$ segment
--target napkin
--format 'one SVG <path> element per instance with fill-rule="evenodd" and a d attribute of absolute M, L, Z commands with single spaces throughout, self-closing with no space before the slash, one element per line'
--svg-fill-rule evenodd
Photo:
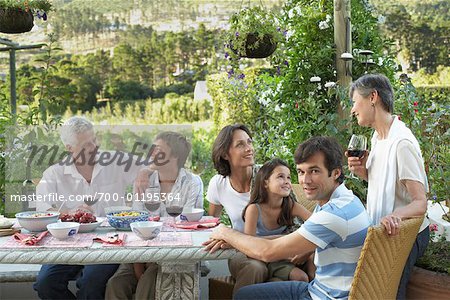
<path fill-rule="evenodd" d="M 124 240 L 125 234 L 123 233 L 111 233 L 111 234 L 101 237 L 97 237 L 92 240 L 95 242 L 100 242 L 100 243 L 113 245 L 122 246 L 124 245 Z"/>
<path fill-rule="evenodd" d="M 198 221 L 194 222 L 184 222 L 176 223 L 175 226 L 176 228 L 185 229 L 197 230 L 201 229 L 210 228 L 217 226 L 220 222 L 220 218 L 208 218 L 206 219 L 202 219 Z"/>
<path fill-rule="evenodd" d="M 14 239 L 25 245 L 35 245 L 40 241 L 47 235 L 48 231 L 44 231 L 38 235 L 34 234 L 29 234 L 15 233 L 13 236 Z"/>

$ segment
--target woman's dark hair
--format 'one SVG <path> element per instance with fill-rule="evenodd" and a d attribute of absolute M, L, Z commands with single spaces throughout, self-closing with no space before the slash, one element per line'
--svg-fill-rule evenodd
<path fill-rule="evenodd" d="M 337 182 L 341 184 L 344 180 L 345 176 L 343 172 L 342 166 L 343 152 L 341 147 L 337 140 L 333 138 L 329 137 L 324 137 L 320 136 L 318 137 L 314 137 L 299 145 L 295 152 L 294 157 L 295 163 L 298 164 L 302 163 L 306 161 L 312 156 L 320 152 L 324 153 L 325 159 L 325 165 L 328 171 L 328 176 L 331 176 L 331 174 L 334 169 L 338 169 L 341 171 L 341 175 L 337 178 Z"/>
<path fill-rule="evenodd" d="M 289 169 L 288 164 L 284 161 L 278 158 L 274 158 L 262 166 L 257 173 L 253 189 L 252 188 L 249 204 L 243 209 L 242 217 L 245 223 L 245 214 L 247 209 L 250 204 L 265 203 L 268 201 L 268 194 L 267 189 L 265 186 L 265 181 L 269 179 L 273 172 L 276 167 L 280 166 L 284 166 Z M 280 226 L 290 226 L 294 225 L 292 211 L 294 204 L 294 200 L 290 195 L 283 198 L 280 215 L 279 216 L 277 222 Z"/>
<path fill-rule="evenodd" d="M 367 74 L 360 77 L 355 81 L 351 84 L 349 93 L 352 100 L 354 92 L 356 89 L 360 95 L 366 98 L 374 91 L 376 90 L 381 100 L 382 106 L 387 112 L 392 113 L 393 111 L 393 93 L 394 95 L 393 89 L 388 78 L 381 74 Z"/>
<path fill-rule="evenodd" d="M 231 173 L 230 163 L 226 160 L 224 158 L 227 154 L 232 143 L 233 133 L 237 130 L 242 130 L 248 134 L 251 139 L 252 137 L 250 130 L 244 125 L 242 124 L 226 125 L 219 133 L 214 142 L 212 152 L 212 160 L 215 168 L 220 175 L 225 176 L 229 176 Z"/>

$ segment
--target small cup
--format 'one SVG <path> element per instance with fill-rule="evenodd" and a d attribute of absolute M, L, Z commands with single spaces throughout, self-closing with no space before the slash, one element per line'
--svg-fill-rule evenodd
<path fill-rule="evenodd" d="M 189 209 L 183 210 L 182 214 L 180 215 L 180 219 L 185 221 L 194 222 L 199 221 L 202 217 L 204 215 L 204 211 L 203 209 L 195 208 L 191 208 L 193 209 Z"/>
<path fill-rule="evenodd" d="M 47 228 L 52 235 L 53 236 L 57 239 L 59 240 L 63 240 L 68 238 L 78 233 L 79 228 L 81 224 L 74 222 L 59 222 L 55 223 L 47 224 Z"/>
<path fill-rule="evenodd" d="M 145 240 L 150 240 L 156 238 L 160 232 L 163 224 L 162 222 L 148 221 L 142 221 L 138 222 L 134 222 L 130 224 L 131 229 L 140 239 Z"/>

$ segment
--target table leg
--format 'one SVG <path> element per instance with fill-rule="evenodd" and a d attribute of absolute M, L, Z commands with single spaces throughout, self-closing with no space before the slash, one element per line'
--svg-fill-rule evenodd
<path fill-rule="evenodd" d="M 190 299 L 195 300 L 199 299 L 199 284 L 200 278 L 199 263 L 171 263 L 159 263 L 160 267 L 160 271 L 158 272 L 156 284 L 155 298 L 159 300 L 166 300 L 168 299 L 173 300 Z"/>

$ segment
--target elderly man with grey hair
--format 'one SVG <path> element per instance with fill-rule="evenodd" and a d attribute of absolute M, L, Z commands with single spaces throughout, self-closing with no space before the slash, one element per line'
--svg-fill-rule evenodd
<path fill-rule="evenodd" d="M 57 210 L 64 212 L 69 212 L 81 208 L 88 209 L 98 216 L 105 216 L 105 208 L 112 206 L 120 206 L 125 204 L 122 196 L 125 194 L 127 186 L 132 184 L 141 168 L 135 164 L 124 164 L 110 158 L 114 151 L 106 155 L 99 151 L 93 126 L 87 119 L 80 117 L 72 117 L 65 122 L 61 128 L 60 135 L 66 149 L 69 153 L 68 158 L 62 162 L 52 165 L 45 171 L 36 191 L 39 196 L 54 193 L 58 195 L 58 202 L 50 202 L 42 201 L 35 203 L 38 211 Z M 37 292 L 39 297 L 43 299 L 103 299 L 107 281 L 118 268 L 119 264 L 110 264 L 106 265 L 43 265 L 40 271 L 36 282 L 33 287 Z M 81 271 L 81 275 L 77 280 L 78 291 L 76 298 L 68 288 L 68 282 L 76 278 Z M 93 195 L 103 195 L 108 193 L 111 197 L 101 199 L 93 199 Z M 90 202 L 84 203 L 85 196 L 95 201 Z M 110 159 L 102 161 L 102 156 Z M 112 197 L 116 193 L 118 197 Z"/>

